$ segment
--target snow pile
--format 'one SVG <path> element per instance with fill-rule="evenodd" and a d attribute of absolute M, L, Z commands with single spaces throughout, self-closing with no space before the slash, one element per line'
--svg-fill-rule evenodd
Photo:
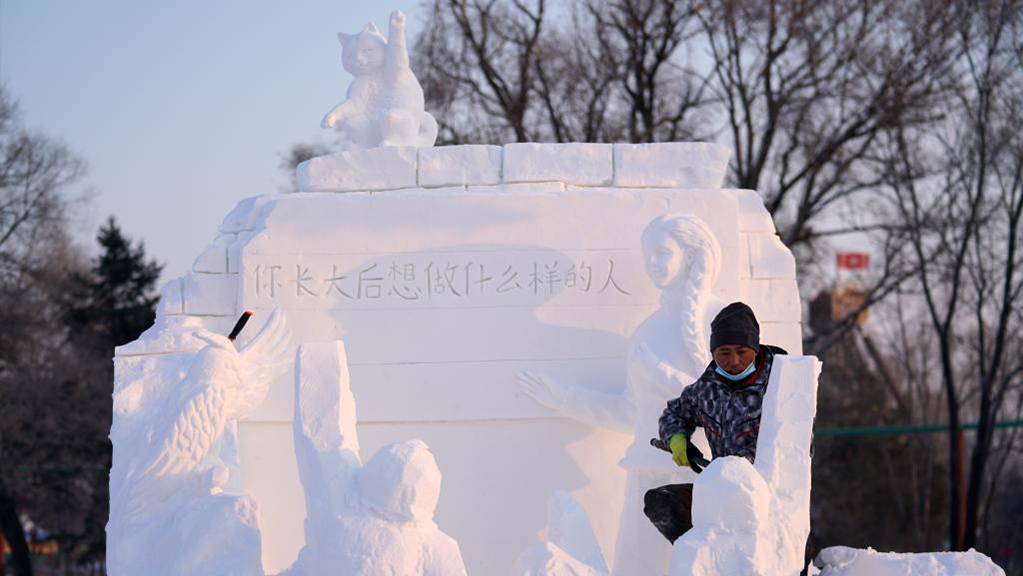
<path fill-rule="evenodd" d="M 804 546 L 809 533 L 810 449 L 820 363 L 813 357 L 776 356 L 762 410 L 756 467 L 741 457 L 716 458 L 699 476 L 694 484 L 693 528 L 676 541 L 669 574 L 680 576 L 700 575 L 743 576 L 754 575 L 777 576 L 798 574 L 803 567 Z"/>
<path fill-rule="evenodd" d="M 432 519 L 440 496 L 441 474 L 434 457 L 424 442 L 416 440 L 392 444 L 383 448 L 364 466 L 360 465 L 354 398 L 350 390 L 346 354 L 341 342 L 303 344 L 299 350 L 296 370 L 294 436 L 300 475 L 306 497 L 305 545 L 294 565 L 286 572 L 289 576 L 339 574 L 350 576 L 368 576 L 380 574 L 428 574 L 432 576 L 464 576 L 466 572 L 457 542 L 438 528 Z"/>
<path fill-rule="evenodd" d="M 921 553 L 917 554 L 901 553 L 881 553 L 871 549 L 861 550 L 839 546 L 823 549 L 814 561 L 814 565 L 821 569 L 820 576 L 904 576 L 908 575 L 945 576 L 961 575 L 978 576 L 1004 576 L 1005 572 L 991 561 L 989 557 L 972 549 L 966 552 Z"/>
<path fill-rule="evenodd" d="M 579 504 L 566 491 L 556 491 L 548 501 L 548 523 L 545 529 L 546 534 L 545 541 L 538 542 L 526 549 L 516 562 L 512 572 L 513 576 L 607 576 L 609 572 L 586 513 Z"/>

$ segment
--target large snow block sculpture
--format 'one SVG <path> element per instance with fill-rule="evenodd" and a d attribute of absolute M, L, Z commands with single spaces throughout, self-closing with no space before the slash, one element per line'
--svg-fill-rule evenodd
<path fill-rule="evenodd" d="M 675 542 L 670 574 L 677 576 L 794 576 L 804 568 L 805 543 L 809 533 L 809 513 L 811 480 L 810 453 L 820 364 L 815 357 L 777 355 L 775 359 L 762 408 L 755 466 L 740 457 L 717 458 L 699 476 L 694 485 L 693 510 L 693 528 Z"/>
<path fill-rule="evenodd" d="M 727 152 L 707 144 L 674 143 L 622 148 L 576 144 L 558 145 L 563 164 L 523 165 L 546 149 L 496 147 L 382 148 L 346 151 L 344 163 L 331 167 L 329 158 L 307 173 L 305 192 L 245 198 L 228 214 L 194 271 L 168 285 L 159 323 L 187 321 L 214 334 L 227 334 L 241 310 L 253 310 L 256 327 L 274 308 L 286 313 L 296 344 L 307 345 L 343 340 L 352 392 L 358 400 L 358 439 L 364 454 L 374 454 L 384 446 L 419 438 L 427 443 L 444 473 L 444 490 L 437 505 L 437 522 L 458 541 L 470 574 L 506 574 L 546 521 L 545 501 L 558 489 L 566 490 L 587 513 L 606 562 L 613 566 L 626 491 L 636 503 L 658 476 L 627 484 L 627 472 L 620 465 L 630 444 L 629 470 L 663 457 L 630 427 L 624 431 L 585 424 L 523 395 L 517 376 L 523 372 L 543 373 L 587 391 L 623 396 L 628 370 L 656 368 L 633 335 L 651 316 L 670 321 L 677 293 L 657 287 L 647 269 L 644 244 L 672 242 L 667 233 L 643 234 L 656 218 L 683 213 L 701 221 L 718 246 L 721 264 L 708 288 L 712 301 L 727 303 L 753 292 L 763 340 L 798 354 L 802 340 L 794 269 L 779 250 L 767 211 L 756 192 L 720 189 Z M 306 543 L 304 494 L 293 431 L 295 372 L 273 379 L 263 401 L 237 420 L 236 474 L 230 474 L 231 493 L 249 494 L 256 504 L 264 570 L 275 574 L 290 566 Z M 117 395 L 117 406 L 155 406 L 180 380 L 181 365 L 152 346 L 118 349 L 118 382 L 145 381 Z M 114 446 L 115 469 L 136 450 L 116 432 Z M 115 411 L 115 431 L 136 420 L 134 408 Z M 660 537 L 639 513 L 635 529 Z M 483 457 L 499 445 L 502 458 Z M 653 356 L 671 354 L 652 345 Z M 689 320 L 674 317 L 688 332 Z"/>

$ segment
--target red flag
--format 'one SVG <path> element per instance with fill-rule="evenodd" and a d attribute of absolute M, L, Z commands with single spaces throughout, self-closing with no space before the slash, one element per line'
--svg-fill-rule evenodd
<path fill-rule="evenodd" d="M 864 269 L 869 266 L 869 254 L 861 252 L 846 252 L 842 253 L 837 253 L 837 267 L 851 270 Z"/>

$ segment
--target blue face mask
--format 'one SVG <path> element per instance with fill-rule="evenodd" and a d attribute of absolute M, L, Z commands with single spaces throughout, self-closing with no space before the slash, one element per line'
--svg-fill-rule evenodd
<path fill-rule="evenodd" d="M 756 369 L 756 359 L 754 359 L 747 368 L 738 374 L 732 374 L 726 371 L 719 366 L 715 368 L 716 372 L 720 375 L 729 380 L 735 382 L 741 381 L 751 375 Z"/>

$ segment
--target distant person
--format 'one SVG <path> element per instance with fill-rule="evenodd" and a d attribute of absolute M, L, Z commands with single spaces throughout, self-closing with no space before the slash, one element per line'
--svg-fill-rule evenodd
<path fill-rule="evenodd" d="M 688 466 L 699 472 L 702 455 L 690 440 L 696 428 L 704 428 L 714 458 L 726 456 L 741 456 L 754 461 L 763 401 L 775 354 L 787 354 L 782 348 L 760 344 L 759 325 L 751 308 L 742 302 L 735 302 L 722 309 L 711 323 L 710 347 L 713 359 L 696 382 L 684 388 L 679 397 L 669 401 L 659 420 L 659 440 L 664 449 L 671 452 L 673 461 L 679 466 Z M 693 484 L 666 484 L 647 491 L 644 498 L 644 512 L 657 529 L 672 543 L 692 527 L 692 506 Z"/>

